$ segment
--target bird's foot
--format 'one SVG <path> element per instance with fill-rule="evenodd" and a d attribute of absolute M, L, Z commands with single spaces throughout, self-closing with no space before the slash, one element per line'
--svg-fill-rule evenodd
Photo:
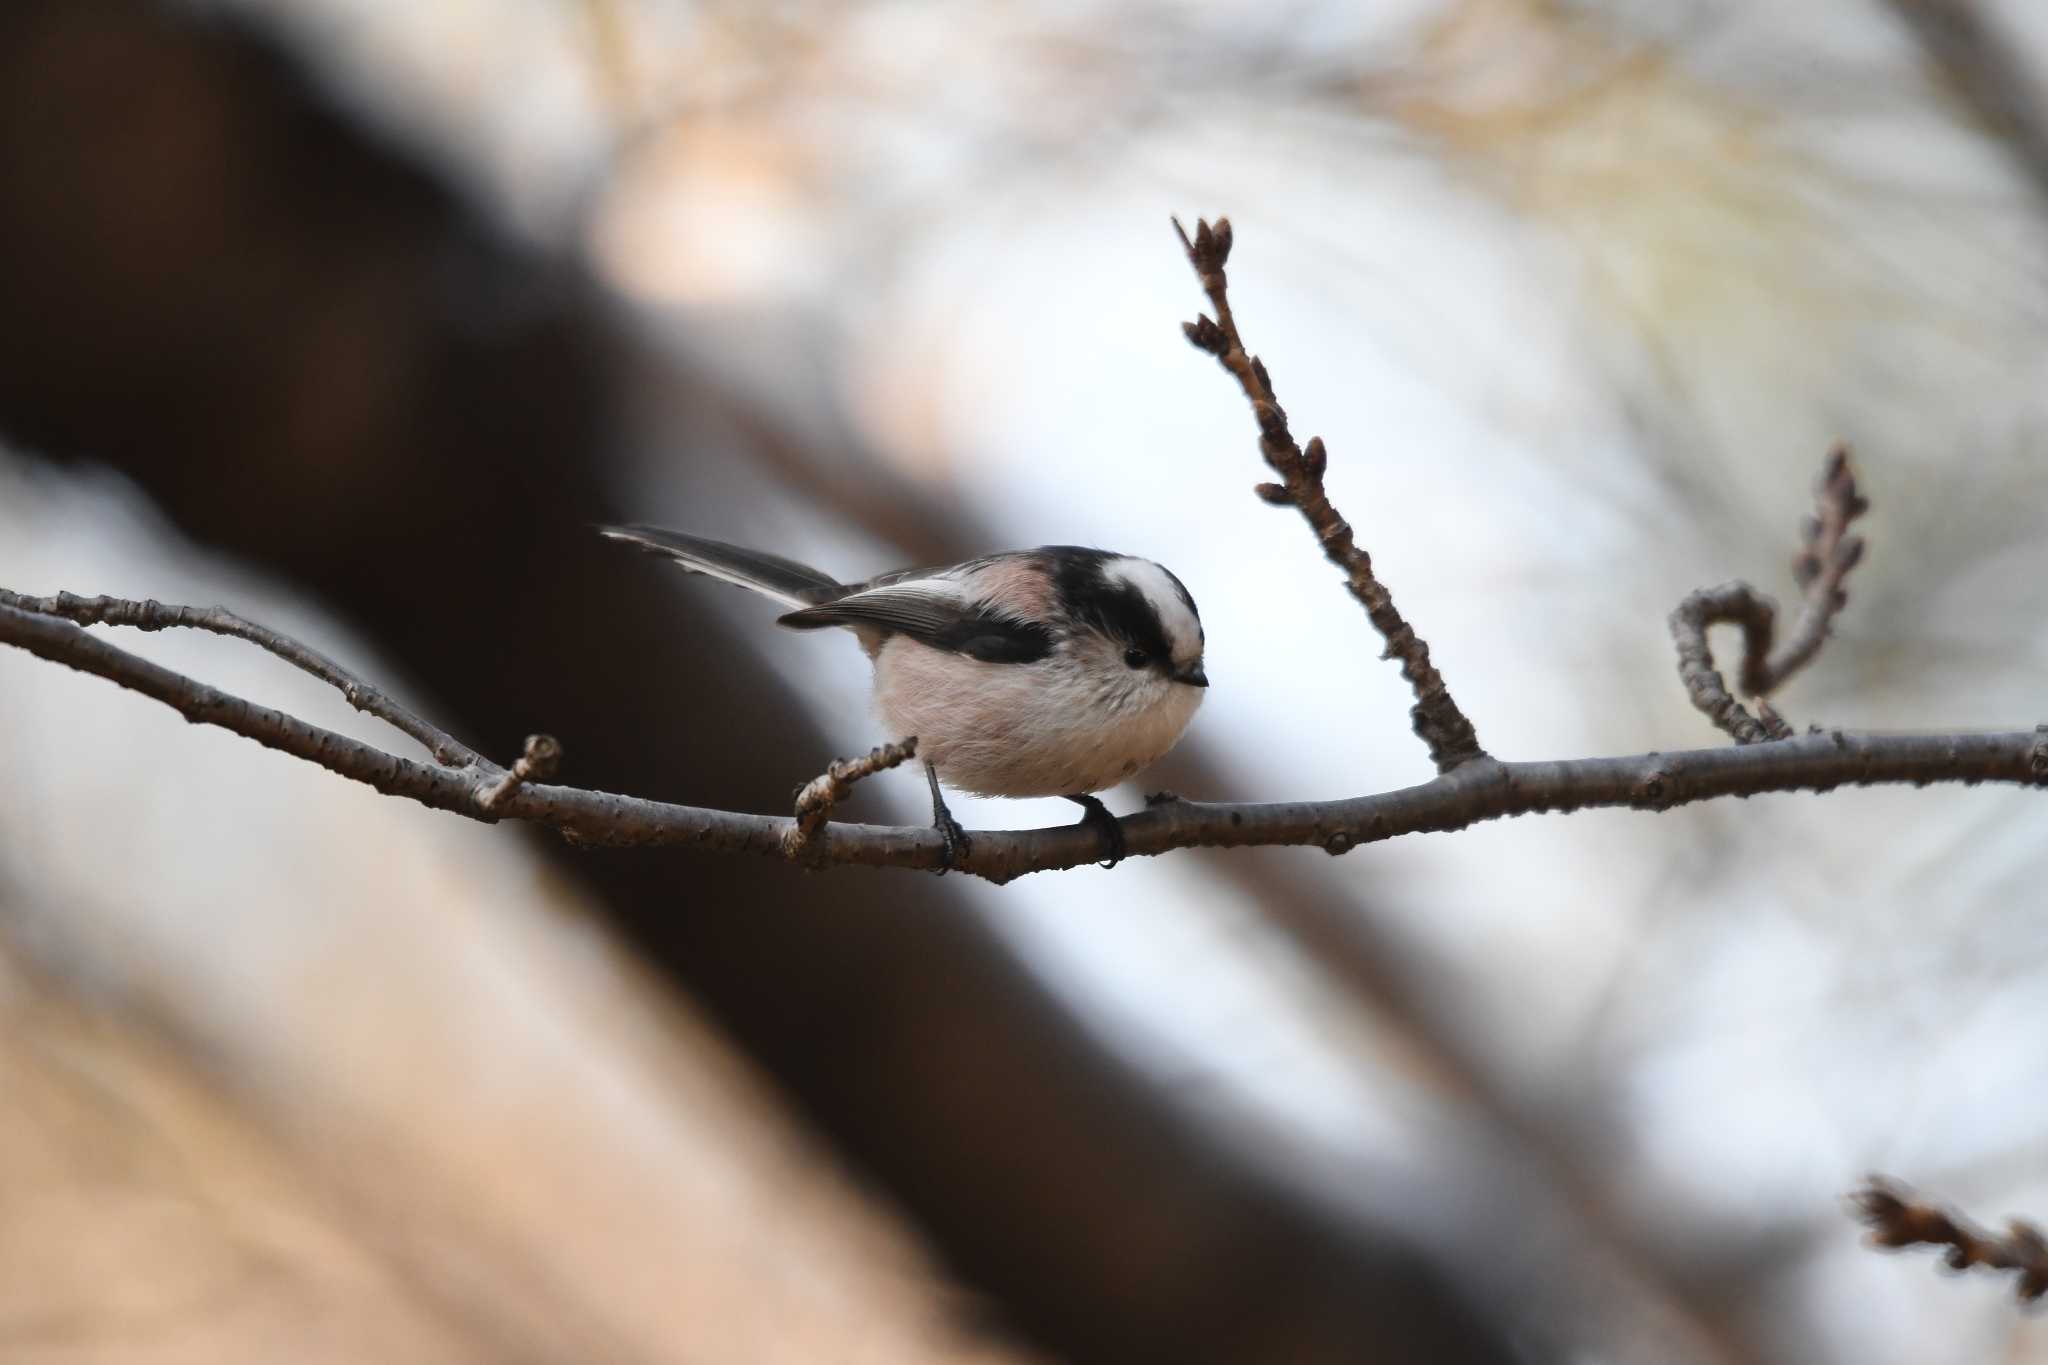
<path fill-rule="evenodd" d="M 942 808 L 934 814 L 934 826 L 942 839 L 942 852 L 939 875 L 956 868 L 970 851 L 971 841 L 968 834 L 948 810 Z"/>
<path fill-rule="evenodd" d="M 935 768 L 928 760 L 924 765 L 932 803 L 933 825 L 942 839 L 942 852 L 939 875 L 956 868 L 968 853 L 971 845 L 967 833 L 952 815 L 944 800 Z"/>
<path fill-rule="evenodd" d="M 1126 857 L 1127 847 L 1125 837 L 1119 821 L 1098 798 L 1091 795 L 1069 795 L 1066 799 L 1083 806 L 1084 814 L 1079 824 L 1095 829 L 1109 858 L 1098 865 L 1112 869 Z"/>

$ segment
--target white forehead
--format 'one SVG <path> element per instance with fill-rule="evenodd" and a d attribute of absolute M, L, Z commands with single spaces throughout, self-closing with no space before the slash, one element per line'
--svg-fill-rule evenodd
<path fill-rule="evenodd" d="M 1126 584 L 1136 589 L 1151 603 L 1165 633 L 1175 659 L 1181 661 L 1200 657 L 1203 651 L 1203 636 L 1199 620 L 1189 606 L 1182 589 L 1168 572 L 1153 561 L 1131 557 L 1115 557 L 1104 562 L 1102 572 L 1107 582 Z"/>

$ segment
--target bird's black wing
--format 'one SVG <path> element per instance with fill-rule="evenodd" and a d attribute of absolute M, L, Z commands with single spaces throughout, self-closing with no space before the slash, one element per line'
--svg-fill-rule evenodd
<path fill-rule="evenodd" d="M 1047 657 L 1053 648 L 1053 635 L 1046 627 L 989 611 L 985 605 L 964 598 L 955 583 L 926 578 L 898 581 L 870 587 L 826 603 L 785 614 L 777 621 L 792 628 L 811 629 L 829 626 L 866 626 L 906 636 L 928 646 L 993 663 L 1030 663 Z"/>

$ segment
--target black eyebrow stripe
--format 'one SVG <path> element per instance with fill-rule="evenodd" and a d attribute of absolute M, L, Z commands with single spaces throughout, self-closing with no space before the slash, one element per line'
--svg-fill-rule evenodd
<path fill-rule="evenodd" d="M 1106 587 L 1077 605 L 1077 615 L 1098 625 L 1107 633 L 1143 651 L 1158 661 L 1170 658 L 1171 649 L 1155 609 L 1140 590 L 1128 585 L 1119 585 Z"/>
<path fill-rule="evenodd" d="M 1171 658 L 1171 647 L 1155 607 L 1135 585 L 1106 578 L 1103 567 L 1113 556 L 1105 552 L 1074 547 L 1056 546 L 1041 550 L 1050 558 L 1056 591 L 1068 615 L 1161 661 Z"/>

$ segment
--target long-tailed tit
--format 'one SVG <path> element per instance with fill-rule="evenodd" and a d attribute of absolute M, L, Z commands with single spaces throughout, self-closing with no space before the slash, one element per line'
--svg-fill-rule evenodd
<path fill-rule="evenodd" d="M 948 566 L 899 571 L 850 585 L 790 559 L 695 536 L 643 526 L 599 528 L 604 535 L 668 556 L 686 568 L 751 590 L 791 608 L 778 623 L 795 629 L 850 628 L 874 663 L 874 697 L 882 719 L 898 738 L 916 735 L 949 865 L 966 847 L 967 837 L 944 804 L 939 783 L 980 795 L 1011 797 L 1060 796 L 1080 804 L 1105 841 L 1112 865 L 1123 853 L 1122 830 L 1094 793 L 1130 777 L 1165 754 L 1178 740 L 1204 697 L 1204 634 L 1193 599 L 1177 577 L 1149 559 L 1060 545 L 991 555 Z"/>

